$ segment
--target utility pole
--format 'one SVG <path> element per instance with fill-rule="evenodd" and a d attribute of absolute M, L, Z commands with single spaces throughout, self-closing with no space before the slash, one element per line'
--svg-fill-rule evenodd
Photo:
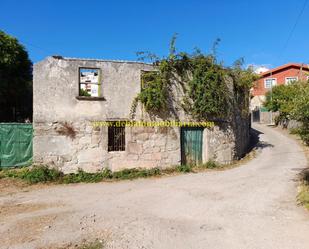
<path fill-rule="evenodd" d="M 272 91 L 273 85 L 272 72 L 270 73 L 271 81 L 271 86 L 270 93 L 271 103 L 272 101 Z M 274 125 L 273 118 L 273 113 L 271 109 L 270 113 L 270 117 L 271 121 L 270 119 L 270 125 L 273 126 Z"/>

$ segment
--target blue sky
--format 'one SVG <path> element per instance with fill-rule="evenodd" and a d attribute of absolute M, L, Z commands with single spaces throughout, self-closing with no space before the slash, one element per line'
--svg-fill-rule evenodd
<path fill-rule="evenodd" d="M 240 0 L 234 1 L 223 0 L 219 1 L 201 0 L 161 0 L 101 1 L 29 0 L 0 0 L 0 29 L 18 38 L 26 47 L 33 62 L 37 62 L 47 56 L 55 54 L 71 57 L 77 57 L 111 59 L 136 60 L 135 52 L 147 50 L 165 56 L 168 52 L 168 45 L 173 33 L 179 33 L 176 46 L 180 50 L 190 52 L 194 47 L 198 47 L 205 52 L 209 52 L 216 38 L 220 38 L 221 42 L 218 48 L 218 57 L 227 65 L 231 65 L 237 58 L 244 57 L 247 64 L 267 65 L 273 67 L 289 62 L 300 62 L 309 63 L 309 4 L 307 4 L 295 28 L 292 36 L 286 44 L 290 33 L 304 5 L 305 0 L 290 1 L 286 0 Z"/>

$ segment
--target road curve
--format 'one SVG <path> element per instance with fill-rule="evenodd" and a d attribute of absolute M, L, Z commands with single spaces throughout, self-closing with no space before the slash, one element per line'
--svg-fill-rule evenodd
<path fill-rule="evenodd" d="M 298 172 L 306 166 L 306 159 L 301 149 L 296 142 L 269 127 L 257 125 L 254 128 L 261 132 L 260 137 L 261 141 L 260 152 L 256 158 L 241 166 L 230 170 L 190 174 L 154 179 L 144 179 L 114 183 L 83 184 L 73 185 L 59 185 L 0 198 L 0 203 L 43 203 L 49 207 L 12 216 L 0 224 L 0 233 L 7 238 L 1 248 L 45 248 L 52 243 L 59 244 L 75 240 L 88 234 L 100 234 L 107 242 L 107 248 L 134 248 L 217 249 L 309 249 L 309 213 L 296 203 Z M 14 241 L 14 234 L 23 234 L 18 225 L 46 216 L 54 216 L 48 223 L 42 223 L 39 234 L 34 234 L 29 241 Z"/>

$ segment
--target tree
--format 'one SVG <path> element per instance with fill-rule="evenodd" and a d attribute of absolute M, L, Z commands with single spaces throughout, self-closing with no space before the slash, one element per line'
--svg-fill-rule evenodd
<path fill-rule="evenodd" d="M 302 123 L 302 125 L 299 130 L 299 133 L 302 139 L 305 143 L 305 144 L 309 145 L 309 86 L 307 83 L 306 85 L 301 87 L 300 92 L 300 93 L 295 99 L 295 107 L 292 113 L 293 118 L 294 118 Z"/>
<path fill-rule="evenodd" d="M 296 82 L 290 85 L 282 85 L 274 87 L 272 93 L 267 93 L 265 106 L 270 110 L 275 111 L 279 111 L 279 117 L 276 122 L 287 121 L 293 119 L 299 121 L 301 125 L 300 126 L 297 131 L 300 135 L 303 141 L 309 146 L 309 86 L 308 82 Z"/>
<path fill-rule="evenodd" d="M 275 112 L 279 111 L 279 115 L 278 122 L 282 121 L 286 121 L 290 119 L 291 119 L 291 114 L 295 107 L 295 100 L 299 95 L 301 91 L 301 83 L 293 83 L 295 84 L 285 85 L 281 85 L 275 86 L 273 87 L 271 92 L 267 92 L 266 97 L 265 107 L 270 110 Z"/>
<path fill-rule="evenodd" d="M 20 44 L 17 39 L 0 30 L 0 122 L 22 121 L 27 118 L 32 119 L 32 63 L 29 58 L 28 54 L 23 45 Z"/>

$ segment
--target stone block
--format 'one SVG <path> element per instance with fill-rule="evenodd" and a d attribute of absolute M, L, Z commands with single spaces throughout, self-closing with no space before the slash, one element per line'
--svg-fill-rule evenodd
<path fill-rule="evenodd" d="M 127 149 L 128 153 L 133 154 L 141 154 L 142 152 L 142 144 L 134 143 L 129 142 L 127 146 Z"/>
<path fill-rule="evenodd" d="M 141 134 L 137 134 L 135 138 L 137 139 L 135 140 L 141 141 L 145 141 L 149 139 L 149 134 L 147 133 L 139 133 Z"/>
<path fill-rule="evenodd" d="M 81 163 L 87 163 L 102 162 L 103 160 L 103 153 L 101 149 L 102 148 L 90 148 L 83 150 L 79 151 L 79 152 L 77 157 L 79 165 Z"/>
<path fill-rule="evenodd" d="M 34 149 L 35 153 L 42 156 L 43 157 L 47 155 L 53 155 L 60 156 L 64 155 L 71 154 L 72 150 L 72 143 L 71 139 L 65 136 L 50 136 L 46 135 L 48 136 L 35 136 L 34 139 Z"/>
<path fill-rule="evenodd" d="M 152 153 L 156 153 L 161 151 L 161 148 L 156 146 L 152 147 L 145 147 L 147 148 L 143 147 L 144 148 L 143 153 L 147 154 Z"/>

